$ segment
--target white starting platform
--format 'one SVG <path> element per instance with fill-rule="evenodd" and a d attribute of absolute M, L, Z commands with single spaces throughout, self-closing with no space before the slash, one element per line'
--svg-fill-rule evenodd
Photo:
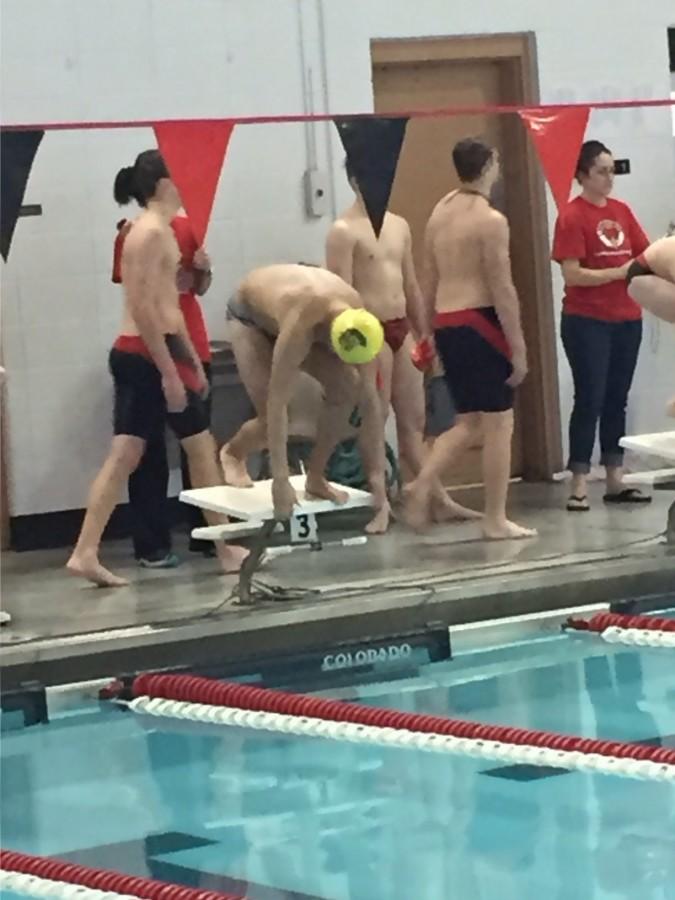
<path fill-rule="evenodd" d="M 624 437 L 620 442 L 622 447 L 634 453 L 649 466 L 646 471 L 625 475 L 626 483 L 647 483 L 655 485 L 667 483 L 675 483 L 675 431 Z"/>
<path fill-rule="evenodd" d="M 181 502 L 237 520 L 227 524 L 193 529 L 192 537 L 204 540 L 228 540 L 257 533 L 262 525 L 274 519 L 274 512 L 272 500 L 272 480 L 256 481 L 252 488 L 240 488 L 229 486 L 219 486 L 181 491 L 180 498 Z M 343 504 L 336 504 L 331 501 L 308 496 L 305 491 L 305 475 L 298 475 L 290 477 L 290 482 L 296 493 L 298 500 L 291 522 L 291 540 L 316 541 L 317 530 L 316 515 L 351 509 L 373 507 L 372 495 L 366 491 L 335 484 L 331 486 L 348 494 L 348 500 Z"/>
<path fill-rule="evenodd" d="M 643 471 L 628 474 L 623 478 L 627 485 L 642 484 L 650 485 L 657 490 L 675 490 L 675 431 L 625 437 L 620 440 L 621 446 L 637 455 L 640 460 L 647 466 L 653 466 Z M 675 544 L 675 501 L 670 507 L 666 532 L 667 543 Z"/>
<path fill-rule="evenodd" d="M 272 498 L 272 480 L 256 481 L 251 489 L 222 486 L 181 491 L 180 500 L 190 505 L 237 520 L 220 525 L 193 529 L 192 536 L 201 540 L 221 541 L 256 535 L 254 544 L 240 571 L 236 603 L 250 606 L 257 602 L 252 587 L 252 578 L 259 564 L 265 560 L 303 548 L 322 549 L 318 533 L 317 515 L 373 506 L 372 494 L 364 491 L 336 484 L 331 485 L 349 495 L 344 505 L 308 496 L 305 490 L 305 475 L 290 477 L 290 482 L 296 493 L 298 502 L 290 521 L 290 543 L 269 547 L 269 543 L 276 531 L 285 531 L 284 524 L 275 520 Z M 329 543 L 338 546 L 359 545 L 368 542 L 365 534 Z M 271 599 L 294 599 L 279 589 Z"/>

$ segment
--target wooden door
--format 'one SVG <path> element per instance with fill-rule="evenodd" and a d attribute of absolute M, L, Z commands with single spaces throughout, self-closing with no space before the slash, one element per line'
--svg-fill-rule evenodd
<path fill-rule="evenodd" d="M 415 263 L 421 272 L 424 230 L 431 211 L 440 198 L 459 185 L 450 154 L 455 143 L 466 136 L 481 137 L 499 149 L 505 178 L 495 202 L 511 222 L 513 275 L 521 300 L 526 339 L 534 348 L 534 378 L 540 363 L 546 370 L 546 383 L 526 388 L 518 394 L 511 474 L 538 477 L 552 473 L 559 464 L 559 425 L 555 344 L 547 260 L 546 230 L 542 191 L 535 163 L 517 115 L 478 114 L 414 118 L 409 121 L 389 208 L 407 219 L 413 233 Z M 458 38 L 419 40 L 376 41 L 372 44 L 374 108 L 378 113 L 516 104 L 534 100 L 524 96 L 522 66 L 527 47 L 525 36 L 505 36 L 482 38 Z M 447 485 L 482 482 L 481 445 L 476 445 L 444 475 Z M 543 240 L 534 238 L 537 206 L 543 219 Z M 528 448 L 523 447 L 524 413 L 527 420 Z M 544 416 L 543 406 L 551 407 Z M 533 424 L 539 422 L 541 434 Z"/>

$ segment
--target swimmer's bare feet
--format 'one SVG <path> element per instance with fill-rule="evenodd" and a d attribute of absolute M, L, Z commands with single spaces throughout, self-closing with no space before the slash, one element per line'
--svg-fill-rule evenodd
<path fill-rule="evenodd" d="M 244 562 L 251 552 L 247 549 L 237 545 L 217 544 L 217 554 L 223 570 L 224 574 L 235 574 L 239 572 Z"/>
<path fill-rule="evenodd" d="M 308 474 L 306 478 L 305 487 L 305 493 L 308 498 L 321 499 L 328 500 L 338 505 L 342 505 L 348 501 L 350 495 L 345 491 L 339 490 L 332 486 L 325 478 L 312 476 Z"/>
<path fill-rule="evenodd" d="M 384 534 L 388 529 L 390 521 L 391 511 L 388 501 L 375 514 L 373 518 L 368 524 L 365 529 L 366 533 L 373 535 Z"/>
<path fill-rule="evenodd" d="M 430 499 L 427 492 L 415 487 L 414 482 L 404 488 L 402 493 L 403 499 L 402 519 L 412 529 L 419 532 L 426 530 L 432 522 L 430 511 Z"/>
<path fill-rule="evenodd" d="M 456 502 L 446 495 L 443 496 L 435 495 L 432 502 L 432 520 L 436 523 L 459 522 L 474 521 L 483 519 L 483 515 L 481 512 L 467 508 Z"/>
<path fill-rule="evenodd" d="M 512 540 L 533 538 L 538 536 L 537 530 L 524 527 L 505 519 L 496 522 L 488 521 L 486 518 L 483 522 L 482 529 L 484 537 L 489 540 Z"/>
<path fill-rule="evenodd" d="M 73 552 L 66 566 L 67 570 L 74 576 L 84 578 L 99 587 L 123 587 L 129 584 L 128 580 L 115 575 L 101 565 L 95 553 L 90 554 Z"/>
<path fill-rule="evenodd" d="M 230 486 L 242 488 L 251 488 L 255 485 L 248 472 L 245 462 L 233 456 L 229 451 L 229 445 L 225 444 L 221 449 L 219 456 L 224 478 L 225 484 Z"/>

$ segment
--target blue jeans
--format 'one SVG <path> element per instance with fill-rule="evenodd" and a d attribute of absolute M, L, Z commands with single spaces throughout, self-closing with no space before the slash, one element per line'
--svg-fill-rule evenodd
<path fill-rule="evenodd" d="M 625 435 L 627 399 L 632 383 L 642 337 L 642 321 L 609 322 L 563 313 L 561 330 L 562 342 L 572 371 L 574 386 L 574 405 L 569 428 L 570 455 L 568 469 L 575 474 L 588 474 L 599 421 L 601 464 L 610 467 L 622 466 L 623 451 L 618 442 Z"/>

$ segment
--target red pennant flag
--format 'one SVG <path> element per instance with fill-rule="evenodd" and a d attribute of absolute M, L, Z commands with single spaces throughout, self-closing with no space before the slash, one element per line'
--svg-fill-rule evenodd
<path fill-rule="evenodd" d="M 559 210 L 568 202 L 581 147 L 585 134 L 590 113 L 590 107 L 573 107 L 568 109 L 536 110 L 521 110 L 520 115 L 531 135 L 539 156 L 541 164 Z"/>
<path fill-rule="evenodd" d="M 201 246 L 207 231 L 217 186 L 228 145 L 235 124 L 233 120 L 205 121 L 188 122 L 163 122 L 153 125 L 159 148 L 175 184 L 188 217 L 197 243 Z"/>

